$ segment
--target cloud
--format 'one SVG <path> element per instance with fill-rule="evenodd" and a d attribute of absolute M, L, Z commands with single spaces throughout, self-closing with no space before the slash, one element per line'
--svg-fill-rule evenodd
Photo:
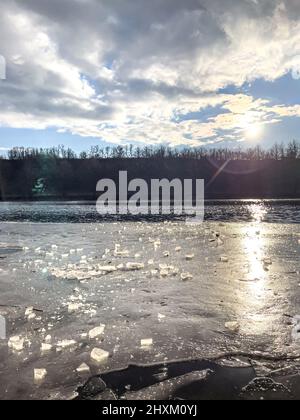
<path fill-rule="evenodd" d="M 300 65 L 300 3 L 296 0 L 141 0 L 26 0 L 2 0 L 0 22 L 0 53 L 7 59 L 7 81 L 0 81 L 0 125 L 19 128 L 43 129 L 53 127 L 86 137 L 90 136 L 114 143 L 127 142 L 183 144 L 198 145 L 226 139 L 241 140 L 241 130 L 246 120 L 274 123 L 287 116 L 300 116 L 298 107 L 272 106 L 265 98 L 255 99 L 250 95 L 240 94 L 225 95 L 219 91 L 229 85 L 238 87 L 260 78 L 273 81 Z M 209 107 L 218 107 L 221 113 L 209 118 L 201 117 L 201 113 Z M 200 114 L 199 119 L 181 120 L 178 116 L 196 112 Z"/>

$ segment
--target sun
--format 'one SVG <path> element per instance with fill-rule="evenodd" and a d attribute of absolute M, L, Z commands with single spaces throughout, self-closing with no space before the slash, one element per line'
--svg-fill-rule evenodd
<path fill-rule="evenodd" d="M 250 140 L 259 140 L 263 133 L 263 124 L 259 123 L 249 123 L 244 129 L 245 133 L 245 137 Z"/>
<path fill-rule="evenodd" d="M 261 122 L 259 118 L 255 112 L 249 112 L 244 114 L 240 117 L 239 122 L 240 128 L 245 138 L 246 139 L 252 141 L 261 139 L 264 131 L 264 126 L 263 122 Z"/>

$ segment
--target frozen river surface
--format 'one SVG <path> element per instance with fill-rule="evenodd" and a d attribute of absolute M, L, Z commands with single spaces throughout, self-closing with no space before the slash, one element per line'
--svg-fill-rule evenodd
<path fill-rule="evenodd" d="M 203 383 L 212 381 L 209 397 L 219 396 L 244 398 L 259 397 L 277 397 L 300 397 L 298 390 L 298 356 L 300 362 L 297 317 L 300 313 L 300 228 L 298 224 L 264 223 L 262 209 L 256 206 L 252 222 L 243 223 L 206 222 L 200 225 L 190 225 L 183 222 L 164 222 L 58 223 L 22 223 L 2 222 L 0 233 L 0 322 L 6 321 L 6 339 L 0 339 L 0 399 L 67 399 L 76 397 L 78 388 L 94 376 L 117 370 L 121 370 L 104 392 L 98 377 L 78 395 L 83 398 L 186 398 L 207 396 Z M 95 348 L 109 352 L 100 364 L 90 355 Z M 237 382 L 243 391 L 238 395 L 224 395 L 225 390 Z M 38 384 L 34 379 L 34 369 L 46 369 L 47 375 Z M 263 383 L 250 382 L 256 377 L 267 377 Z M 214 374 L 218 379 L 215 383 L 224 385 L 218 392 L 214 385 Z M 140 364 L 138 368 L 124 369 L 133 364 Z M 84 363 L 83 373 L 76 371 Z M 142 378 L 139 384 L 134 383 L 137 377 Z M 171 365 L 180 359 L 180 364 Z"/>

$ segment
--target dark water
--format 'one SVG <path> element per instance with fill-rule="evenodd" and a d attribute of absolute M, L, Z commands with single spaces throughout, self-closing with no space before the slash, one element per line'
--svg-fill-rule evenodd
<path fill-rule="evenodd" d="M 16 222 L 19 221 L 29 222 L 84 223 L 93 223 L 101 221 L 122 220 L 137 220 L 158 221 L 175 218 L 175 216 L 115 216 L 104 216 L 97 214 L 95 202 L 5 202 L 0 204 L 0 221 Z M 205 220 L 209 221 L 234 222 L 251 222 L 255 221 L 273 223 L 300 223 L 300 200 L 227 200 L 225 201 L 207 201 L 205 207 Z"/>

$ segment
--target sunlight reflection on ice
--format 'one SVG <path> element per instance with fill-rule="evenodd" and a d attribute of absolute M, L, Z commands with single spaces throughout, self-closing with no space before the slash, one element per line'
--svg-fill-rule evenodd
<path fill-rule="evenodd" d="M 254 204 L 249 206 L 249 210 L 256 221 L 250 225 L 244 226 L 241 231 L 242 237 L 241 245 L 244 250 L 247 264 L 246 268 L 247 272 L 244 280 L 244 287 L 247 298 L 245 303 L 245 295 L 242 296 L 243 301 L 240 306 L 245 309 L 245 305 L 251 309 L 246 311 L 249 315 L 247 321 L 247 332 L 257 334 L 270 329 L 269 320 L 265 313 L 259 313 L 265 306 L 268 299 L 268 294 L 266 286 L 267 276 L 267 268 L 265 262 L 266 255 L 265 250 L 268 244 L 264 229 L 264 225 L 262 222 L 267 212 L 265 208 L 262 204 Z"/>

